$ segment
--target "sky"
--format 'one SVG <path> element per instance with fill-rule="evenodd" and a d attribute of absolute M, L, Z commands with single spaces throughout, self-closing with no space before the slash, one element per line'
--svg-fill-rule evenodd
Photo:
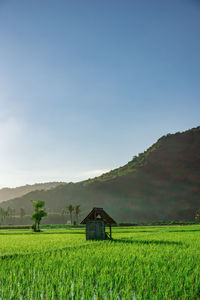
<path fill-rule="evenodd" d="M 57 181 L 74 182 L 96 176 L 125 164 L 135 155 L 145 150 L 163 135 L 189 129 L 200 125 L 200 2 L 196 0 L 100 0 L 77 0 L 73 1 L 63 0 L 0 0 L 0 187 L 12 187 L 39 182 Z"/>

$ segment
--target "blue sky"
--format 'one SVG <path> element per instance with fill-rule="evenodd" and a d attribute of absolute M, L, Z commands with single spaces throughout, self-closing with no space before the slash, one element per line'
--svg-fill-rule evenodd
<path fill-rule="evenodd" d="M 51 181 L 76 181 L 95 176 L 124 164 L 134 156 L 143 151 L 164 134 L 185 130 L 199 125 L 200 105 L 200 5 L 197 0 L 133 0 L 129 1 L 109 0 L 60 1 L 44 0 L 0 0 L 0 179 L 0 186 L 16 186 L 28 183 Z"/>

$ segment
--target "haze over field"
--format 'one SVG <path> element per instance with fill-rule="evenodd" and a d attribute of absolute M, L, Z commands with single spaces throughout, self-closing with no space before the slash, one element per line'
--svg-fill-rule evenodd
<path fill-rule="evenodd" d="M 162 136 L 168 133 L 173 133 L 195 127 L 199 125 L 200 97 L 200 41 L 199 37 L 200 19 L 200 8 L 198 1 L 176 0 L 161 1 L 157 0 L 134 1 L 130 0 L 124 1 L 105 0 L 99 1 L 31 1 L 19 0 L 17 1 L 0 1 L 0 153 L 0 187 L 13 187 L 40 182 L 62 181 L 66 182 L 82 180 L 99 175 L 124 164 L 134 156 L 146 149 Z"/>

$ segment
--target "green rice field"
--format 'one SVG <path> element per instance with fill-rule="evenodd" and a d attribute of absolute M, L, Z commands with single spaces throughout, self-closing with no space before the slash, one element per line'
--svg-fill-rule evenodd
<path fill-rule="evenodd" d="M 30 230 L 0 230 L 0 300 L 10 299 L 14 300 L 31 299 L 97 299 L 136 299 L 200 299 L 200 225 L 188 226 L 132 227 L 117 227 L 113 229 L 113 241 L 85 241 L 84 229 L 45 229 L 40 233 L 34 233 Z"/>

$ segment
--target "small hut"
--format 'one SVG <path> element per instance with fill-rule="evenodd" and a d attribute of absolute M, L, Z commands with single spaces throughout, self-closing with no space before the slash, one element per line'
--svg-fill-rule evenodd
<path fill-rule="evenodd" d="M 116 224 L 116 222 L 102 209 L 104 208 L 97 208 L 95 207 L 81 223 L 82 224 L 86 224 L 86 240 L 101 240 L 110 239 L 112 238 L 112 234 L 111 229 L 112 224 Z M 107 226 L 109 226 L 109 233 L 105 232 L 106 225 Z"/>

